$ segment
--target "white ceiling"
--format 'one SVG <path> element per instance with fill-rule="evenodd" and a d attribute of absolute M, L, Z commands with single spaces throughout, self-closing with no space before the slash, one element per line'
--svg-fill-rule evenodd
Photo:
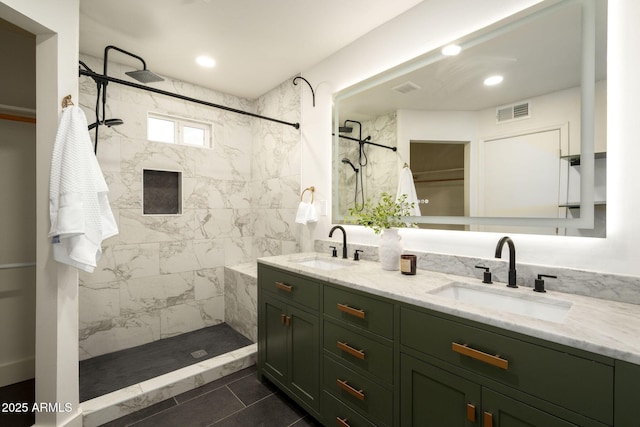
<path fill-rule="evenodd" d="M 373 29 L 418 4 L 420 0 L 165 0 L 80 0 L 80 53 L 102 58 L 105 46 L 114 45 L 144 58 L 149 69 L 162 76 L 173 78 L 234 95 L 254 99 L 302 71 L 311 67 Z M 210 69 L 199 67 L 194 60 L 199 55 L 210 55 L 218 64 Z M 109 60 L 135 66 L 140 64 L 117 51 L 110 51 Z M 126 75 L 115 78 L 130 79 Z"/>
<path fill-rule="evenodd" d="M 459 41 L 462 45 L 469 42 L 472 47 L 463 50 L 457 57 L 446 58 L 363 91 L 340 102 L 340 117 L 363 121 L 400 109 L 425 110 L 475 111 L 525 101 L 529 98 L 581 86 L 581 22 L 580 3 L 560 7 L 552 13 L 542 13 L 538 19 L 527 19 L 525 24 L 517 25 L 505 33 L 498 31 L 495 37 L 482 36 L 484 42 L 476 45 L 473 40 L 481 36 L 472 34 Z M 606 80 L 606 2 L 600 0 L 597 4 L 596 41 L 596 80 Z M 493 74 L 503 75 L 505 80 L 499 86 L 487 87 L 482 84 L 483 80 Z M 416 84 L 421 89 L 405 94 L 397 93 L 393 88 L 408 82 Z"/>

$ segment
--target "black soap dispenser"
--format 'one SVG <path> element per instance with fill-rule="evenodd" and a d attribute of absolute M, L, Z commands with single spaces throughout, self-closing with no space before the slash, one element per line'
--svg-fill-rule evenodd
<path fill-rule="evenodd" d="M 545 293 L 546 291 L 544 288 L 544 281 L 543 277 L 550 278 L 557 278 L 557 276 L 550 275 L 538 274 L 538 276 L 534 283 L 534 287 L 533 291 L 541 293 Z"/>

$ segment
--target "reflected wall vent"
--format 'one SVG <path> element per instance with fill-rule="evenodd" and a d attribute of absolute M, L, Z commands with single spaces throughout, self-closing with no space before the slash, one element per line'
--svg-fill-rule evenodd
<path fill-rule="evenodd" d="M 496 110 L 496 123 L 502 123 L 515 120 L 525 119 L 531 117 L 530 112 L 530 101 L 527 101 L 518 103 L 505 106 L 498 107 Z"/>
<path fill-rule="evenodd" d="M 421 89 L 421 87 L 413 82 L 408 81 L 392 88 L 393 90 L 402 94 L 406 94 L 413 91 Z"/>

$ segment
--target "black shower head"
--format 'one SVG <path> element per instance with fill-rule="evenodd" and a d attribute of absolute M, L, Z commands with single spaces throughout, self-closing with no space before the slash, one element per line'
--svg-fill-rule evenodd
<path fill-rule="evenodd" d="M 339 128 L 339 132 L 342 133 L 350 133 L 354 130 L 352 129 L 354 128 L 346 126 L 342 126 L 340 127 Z"/>
<path fill-rule="evenodd" d="M 155 82 L 164 81 L 164 79 L 151 71 L 146 69 L 138 70 L 126 72 L 124 73 L 126 74 L 142 83 L 150 83 Z"/>
<path fill-rule="evenodd" d="M 349 164 L 351 166 L 355 173 L 358 173 L 359 171 L 360 170 L 356 168 L 348 158 L 344 158 L 340 161 L 345 164 Z"/>
<path fill-rule="evenodd" d="M 124 73 L 126 74 L 142 83 L 147 83 L 163 81 L 163 78 L 148 70 L 147 69 L 145 60 L 141 57 L 137 55 L 112 45 L 108 45 L 110 46 L 105 47 L 104 54 L 104 58 L 103 62 L 104 70 L 103 74 L 107 76 L 108 56 L 109 50 L 115 50 L 131 57 L 135 58 L 141 62 L 142 66 L 142 70 L 137 70 L 126 72 Z"/>

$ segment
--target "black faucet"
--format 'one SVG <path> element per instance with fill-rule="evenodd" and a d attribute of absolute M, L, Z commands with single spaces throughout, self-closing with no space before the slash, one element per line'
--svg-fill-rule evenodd
<path fill-rule="evenodd" d="M 516 256 L 515 247 L 513 241 L 507 236 L 500 239 L 497 245 L 495 253 L 495 258 L 501 258 L 502 251 L 505 241 L 508 245 L 509 249 L 509 262 L 508 283 L 507 287 L 513 288 L 517 288 L 516 281 Z"/>
<path fill-rule="evenodd" d="M 345 229 L 341 226 L 340 225 L 336 225 L 330 230 L 329 237 L 332 237 L 333 232 L 337 229 L 341 230 L 343 234 L 343 246 L 342 250 L 343 254 L 342 258 L 347 260 L 347 240 L 346 233 Z"/>

